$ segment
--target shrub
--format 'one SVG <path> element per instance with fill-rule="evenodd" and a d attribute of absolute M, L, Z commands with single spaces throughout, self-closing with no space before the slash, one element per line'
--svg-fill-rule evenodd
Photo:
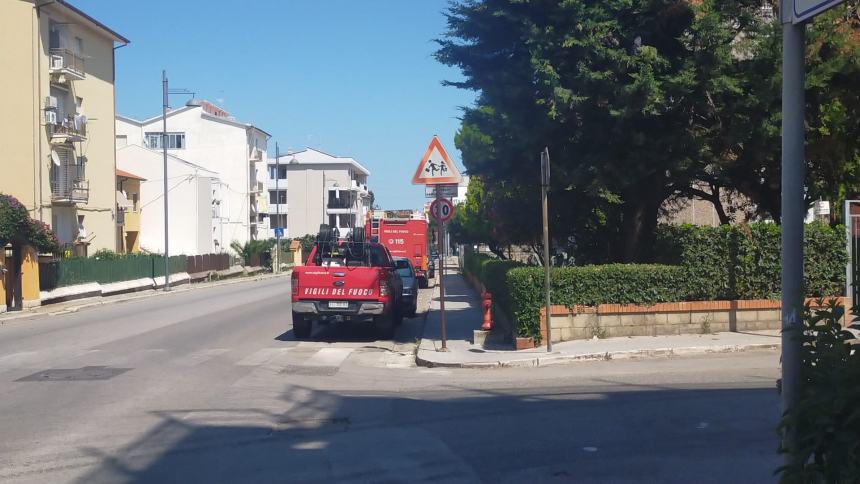
<path fill-rule="evenodd" d="M 565 306 L 611 304 L 651 304 L 661 302 L 681 301 L 687 299 L 685 279 L 687 273 L 682 267 L 662 265 L 611 264 L 590 266 L 552 268 L 550 272 L 551 303 Z M 518 334 L 522 336 L 531 336 L 538 342 L 540 338 L 540 309 L 544 303 L 544 273 L 541 267 L 520 267 L 510 269 L 507 273 L 506 284 L 509 288 L 510 312 L 517 322 Z"/>
<path fill-rule="evenodd" d="M 658 229 L 655 256 L 656 262 L 681 265 L 686 268 L 689 298 L 696 300 L 744 299 L 770 299 L 779 297 L 781 276 L 780 247 L 781 228 L 776 224 L 759 223 L 747 225 L 712 227 L 682 226 L 662 226 Z M 806 294 L 813 297 L 843 295 L 845 283 L 845 266 L 848 259 L 842 227 L 833 228 L 821 223 L 805 224 L 804 266 Z"/>
<path fill-rule="evenodd" d="M 10 242 L 21 243 L 26 242 L 29 229 L 28 226 L 30 218 L 26 208 L 15 197 L 0 193 L 0 247 Z"/>
<path fill-rule="evenodd" d="M 30 244 L 43 253 L 54 253 L 60 251 L 60 244 L 57 238 L 49 226 L 42 221 L 31 219 L 28 225 L 28 238 Z"/>
<path fill-rule="evenodd" d="M 778 430 L 783 437 L 791 430 L 796 436 L 796 451 L 791 460 L 794 464 L 780 468 L 781 482 L 856 482 L 860 473 L 860 411 L 856 408 L 860 397 L 860 353 L 852 349 L 852 342 L 856 341 L 852 333 L 843 329 L 838 322 L 843 313 L 842 307 L 831 301 L 822 309 L 813 311 L 807 306 L 804 312 L 802 330 L 793 336 L 802 340 L 799 397 L 797 403 L 781 420 Z M 779 452 L 787 453 L 788 449 L 781 447 Z"/>

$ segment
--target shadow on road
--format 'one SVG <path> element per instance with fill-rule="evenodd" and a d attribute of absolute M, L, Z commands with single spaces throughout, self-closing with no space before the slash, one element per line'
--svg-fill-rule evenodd
<path fill-rule="evenodd" d="M 770 482 L 777 466 L 775 428 L 778 416 L 778 397 L 772 389 L 582 391 L 581 387 L 544 392 L 538 391 L 447 390 L 407 396 L 399 394 L 343 395 L 287 384 L 277 408 L 174 409 L 155 413 L 161 422 L 131 444 L 119 450 L 78 449 L 98 461 L 78 482 L 121 482 L 144 483 L 185 482 L 428 482 L 432 481 L 489 482 Z"/>

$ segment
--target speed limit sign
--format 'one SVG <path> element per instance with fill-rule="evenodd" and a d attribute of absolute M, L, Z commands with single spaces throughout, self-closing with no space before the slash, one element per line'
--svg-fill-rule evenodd
<path fill-rule="evenodd" d="M 438 198 L 431 203 L 430 208 L 430 213 L 433 219 L 441 223 L 448 221 L 452 217 L 454 210 L 454 206 L 450 200 L 443 198 Z"/>

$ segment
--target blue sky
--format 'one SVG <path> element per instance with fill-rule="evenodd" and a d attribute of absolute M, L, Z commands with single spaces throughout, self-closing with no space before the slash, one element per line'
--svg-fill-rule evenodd
<path fill-rule="evenodd" d="M 167 69 L 171 87 L 190 89 L 199 98 L 215 101 L 243 122 L 251 122 L 273 135 L 268 148 L 273 156 L 275 140 L 279 142 L 282 151 L 312 146 L 337 155 L 352 156 L 371 169 L 370 187 L 383 208 L 416 208 L 424 202 L 422 187 L 410 185 L 411 177 L 432 136 L 437 133 L 449 153 L 462 168 L 453 140 L 459 125 L 460 107 L 474 103 L 474 93 L 440 85 L 441 80 L 460 80 L 460 71 L 439 64 L 432 56 L 437 46 L 433 41 L 444 33 L 446 0 L 157 0 L 135 1 L 73 0 L 75 5 L 131 40 L 131 44 L 117 51 L 117 111 L 121 114 L 143 119 L 161 112 L 161 69 Z M 181 105 L 186 99 L 171 95 L 171 104 Z"/>

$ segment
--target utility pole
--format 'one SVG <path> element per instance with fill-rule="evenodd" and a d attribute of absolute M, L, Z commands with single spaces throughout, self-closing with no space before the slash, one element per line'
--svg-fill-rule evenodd
<path fill-rule="evenodd" d="M 800 392 L 801 351 L 800 333 L 803 310 L 803 261 L 805 150 L 804 128 L 805 108 L 804 82 L 805 22 L 796 23 L 793 17 L 794 0 L 783 0 L 780 11 L 783 31 L 782 129 L 781 188 L 781 261 L 782 377 L 781 394 L 783 415 L 792 410 L 798 403 Z M 786 464 L 793 465 L 798 456 L 797 428 L 787 427 L 783 443 L 786 450 Z"/>
<path fill-rule="evenodd" d="M 280 239 L 280 213 L 279 208 L 280 204 L 279 187 L 279 146 L 277 141 L 276 143 L 276 167 L 275 174 L 276 188 L 275 192 L 276 212 L 276 224 L 275 228 L 276 250 L 276 266 L 275 273 L 280 273 L 280 256 L 281 252 Z"/>
<path fill-rule="evenodd" d="M 168 80 L 166 74 L 166 70 L 162 70 L 163 98 L 163 130 L 161 139 L 162 143 L 163 161 L 163 194 L 164 216 L 164 258 L 165 280 L 163 290 L 170 291 L 169 272 L 169 226 L 168 222 L 169 216 L 168 191 L 168 164 L 167 145 L 168 141 L 166 117 L 168 106 Z"/>
<path fill-rule="evenodd" d="M 447 351 L 446 321 L 445 310 L 445 301 L 444 278 L 445 273 L 444 234 L 444 223 L 439 216 L 437 219 L 438 231 L 438 238 L 437 242 L 439 259 L 439 282 L 440 304 L 440 322 L 441 344 L 440 351 Z M 438 203 L 442 198 L 442 191 L 439 187 L 435 187 L 436 193 L 436 199 Z"/>
<path fill-rule="evenodd" d="M 548 193 L 550 181 L 550 159 L 547 146 L 541 153 L 541 188 L 543 231 L 543 250 L 545 285 L 545 320 L 547 335 L 547 352 L 552 352 L 551 319 L 551 296 L 550 292 L 551 288 L 550 265 L 548 205 Z"/>

